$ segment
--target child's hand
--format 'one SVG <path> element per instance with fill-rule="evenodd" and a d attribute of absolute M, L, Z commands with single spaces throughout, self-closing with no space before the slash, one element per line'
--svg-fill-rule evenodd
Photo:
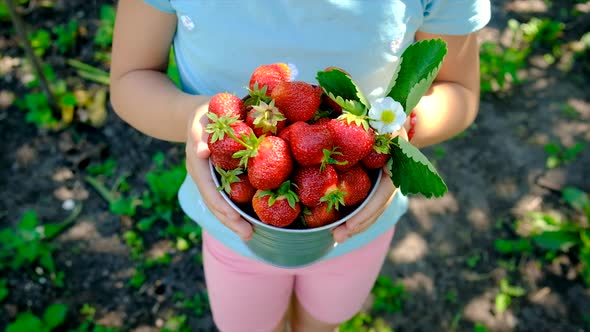
<path fill-rule="evenodd" d="M 387 173 L 387 171 L 384 167 L 384 173 L 380 181 L 377 185 L 378 187 L 374 195 L 364 208 L 342 225 L 336 227 L 333 231 L 333 236 L 336 242 L 341 243 L 352 236 L 362 232 L 369 228 L 380 217 L 391 202 L 393 195 L 397 189 L 393 184 Z M 398 132 L 392 135 L 392 137 L 400 136 L 407 140 L 408 138 L 406 129 L 403 126 Z"/>
<path fill-rule="evenodd" d="M 195 111 L 188 124 L 188 128 L 186 150 L 186 163 L 187 169 L 190 175 L 195 182 L 202 196 L 205 203 L 216 218 L 246 241 L 250 239 L 252 235 L 252 226 L 245 220 L 225 201 L 217 190 L 210 171 L 209 164 L 209 156 L 210 152 L 207 145 L 208 134 L 204 130 L 208 122 L 207 113 L 207 104 L 200 107 Z"/>

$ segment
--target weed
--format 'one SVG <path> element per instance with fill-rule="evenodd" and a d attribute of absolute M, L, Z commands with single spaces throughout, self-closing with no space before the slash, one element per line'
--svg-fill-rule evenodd
<path fill-rule="evenodd" d="M 512 299 L 516 297 L 520 297 L 526 294 L 526 291 L 521 287 L 510 285 L 507 279 L 501 279 L 500 282 L 500 288 L 498 293 L 495 298 L 495 308 L 498 313 L 502 313 L 506 311 L 512 303 Z"/>
<path fill-rule="evenodd" d="M 173 316 L 169 318 L 168 319 L 160 332 L 191 332 L 191 328 L 187 326 L 187 318 L 184 314 L 180 316 Z"/>
<path fill-rule="evenodd" d="M 472 269 L 476 267 L 479 263 L 481 259 L 481 255 L 478 253 L 476 253 L 472 255 L 468 256 L 465 262 L 467 266 L 468 267 Z"/>
<path fill-rule="evenodd" d="M 339 326 L 339 331 L 342 332 L 393 332 L 393 329 L 387 325 L 387 324 L 383 319 L 379 318 L 375 319 L 367 313 L 359 313 L 352 318 L 348 321 L 344 323 Z"/>
<path fill-rule="evenodd" d="M 44 29 L 39 29 L 29 34 L 29 39 L 32 47 L 34 51 L 37 56 L 42 57 L 52 45 L 51 34 L 48 30 Z"/>
<path fill-rule="evenodd" d="M 8 325 L 5 332 L 24 332 L 37 331 L 50 332 L 52 331 L 64 323 L 68 310 L 67 306 L 60 304 L 53 304 L 46 309 L 42 318 L 39 317 L 29 312 L 19 314 L 14 322 Z"/>
<path fill-rule="evenodd" d="M 494 244 L 495 248 L 499 253 L 511 255 L 518 254 L 526 254 L 531 253 L 533 248 L 532 244 L 530 240 L 525 238 L 515 239 L 517 240 L 499 239 L 495 239 Z"/>
<path fill-rule="evenodd" d="M 10 16 L 7 5 L 6 4 L 3 0 L 1 3 L 0 1 L 0 21 L 6 21 L 10 20 Z M 17 0 L 13 2 L 16 4 L 21 5 L 25 4 L 29 2 L 29 0 Z"/>
<path fill-rule="evenodd" d="M 521 23 L 513 19 L 508 21 L 508 29 L 511 39 L 509 46 L 504 46 L 498 43 L 492 42 L 485 42 L 481 44 L 480 53 L 481 89 L 482 93 L 500 91 L 505 90 L 508 79 L 513 85 L 522 83 L 517 73 L 528 65 L 528 57 L 534 50 L 540 47 L 551 48 L 551 53 L 546 54 L 546 59 L 550 62 L 555 62 L 555 58 L 561 56 L 561 43 L 559 42 L 565 28 L 565 23 L 546 19 L 533 18 L 527 22 Z"/>
<path fill-rule="evenodd" d="M 74 18 L 66 24 L 59 25 L 54 27 L 52 31 L 57 36 L 56 43 L 58 51 L 62 54 L 69 52 L 74 46 L 76 42 L 78 35 L 78 23 Z"/>
<path fill-rule="evenodd" d="M 478 322 L 478 323 L 475 324 L 473 328 L 473 332 L 489 332 L 489 329 L 483 324 Z"/>
<path fill-rule="evenodd" d="M 107 158 L 103 163 L 90 165 L 86 168 L 86 172 L 93 176 L 102 175 L 106 177 L 112 177 L 117 167 L 117 162 L 112 158 Z"/>
<path fill-rule="evenodd" d="M 110 49 L 112 42 L 116 12 L 114 7 L 110 5 L 103 5 L 100 9 L 100 21 L 99 26 L 94 39 L 94 43 L 101 49 Z"/>
<path fill-rule="evenodd" d="M 444 296 L 445 301 L 446 301 L 453 304 L 458 302 L 458 294 L 456 290 L 450 290 L 446 292 Z"/>
<path fill-rule="evenodd" d="M 189 310 L 193 313 L 198 317 L 203 316 L 209 309 L 209 301 L 207 293 L 196 293 L 192 299 L 184 300 L 182 304 L 184 308 Z"/>
<path fill-rule="evenodd" d="M 8 296 L 9 292 L 8 288 L 7 287 L 7 280 L 5 279 L 0 279 L 0 303 Z"/>
<path fill-rule="evenodd" d="M 30 268 L 31 271 L 37 271 L 38 274 L 48 273 L 50 278 L 56 286 L 63 287 L 63 273 L 56 270 L 53 255 L 54 247 L 48 242 L 66 227 L 73 222 L 73 217 L 61 223 L 40 225 L 37 215 L 34 211 L 27 211 L 23 216 L 15 229 L 5 228 L 0 230 L 0 271 L 7 269 L 18 270 L 22 268 Z M 74 215 L 80 212 L 78 209 Z"/>
<path fill-rule="evenodd" d="M 403 307 L 403 302 L 407 295 L 404 286 L 400 283 L 394 284 L 392 280 L 388 277 L 383 276 L 379 276 L 372 290 L 374 297 L 374 301 L 372 309 L 376 311 L 383 311 L 389 313 L 394 313 L 400 311 Z"/>
<path fill-rule="evenodd" d="M 570 163 L 576 160 L 581 153 L 585 147 L 584 143 L 579 142 L 568 148 L 566 148 L 557 143 L 549 143 L 545 145 L 545 151 L 547 154 L 546 167 L 552 169 L 550 168 L 555 168 L 561 165 Z"/>

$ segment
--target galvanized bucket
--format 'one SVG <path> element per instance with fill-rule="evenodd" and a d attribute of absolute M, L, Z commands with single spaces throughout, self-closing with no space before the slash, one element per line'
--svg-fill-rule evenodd
<path fill-rule="evenodd" d="M 220 192 L 223 198 L 247 220 L 253 225 L 253 237 L 245 243 L 249 249 L 261 260 L 275 266 L 286 268 L 293 268 L 305 266 L 315 262 L 330 252 L 338 244 L 334 241 L 331 230 L 348 220 L 364 207 L 374 194 L 383 172 L 379 170 L 370 175 L 374 185 L 364 202 L 343 218 L 331 224 L 316 228 L 308 229 L 281 228 L 265 224 L 257 219 L 253 210 L 247 211 L 247 207 L 240 207 L 233 202 L 224 191 Z M 220 186 L 220 180 L 212 164 L 209 163 L 215 184 Z"/>

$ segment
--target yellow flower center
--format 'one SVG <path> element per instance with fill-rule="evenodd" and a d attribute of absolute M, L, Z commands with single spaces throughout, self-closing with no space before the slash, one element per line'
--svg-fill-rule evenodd
<path fill-rule="evenodd" d="M 388 110 L 383 110 L 383 112 L 381 114 L 381 121 L 385 123 L 391 123 L 395 121 L 396 117 L 395 112 L 391 110 L 387 109 Z"/>

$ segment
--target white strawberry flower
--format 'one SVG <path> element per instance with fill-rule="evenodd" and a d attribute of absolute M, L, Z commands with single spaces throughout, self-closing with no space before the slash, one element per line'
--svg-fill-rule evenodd
<path fill-rule="evenodd" d="M 370 125 L 374 129 L 380 134 L 385 134 L 392 133 L 400 129 L 406 121 L 406 115 L 401 104 L 390 97 L 386 97 L 384 98 L 380 98 L 371 103 L 371 107 L 369 111 Z"/>

